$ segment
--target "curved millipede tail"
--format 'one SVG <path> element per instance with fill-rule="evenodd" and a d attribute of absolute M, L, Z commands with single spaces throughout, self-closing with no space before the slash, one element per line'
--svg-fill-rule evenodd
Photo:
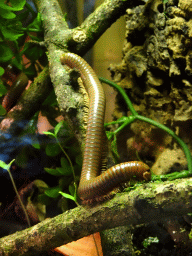
<path fill-rule="evenodd" d="M 86 61 L 76 54 L 70 53 L 64 53 L 61 58 L 61 63 L 78 70 L 81 76 L 84 85 L 90 98 L 86 137 L 84 155 L 83 164 L 78 192 L 78 195 L 82 201 L 83 204 L 88 204 L 105 200 L 111 196 L 111 191 L 121 183 L 125 183 L 135 176 L 139 180 L 150 180 L 151 176 L 149 166 L 142 162 L 138 161 L 128 162 L 119 164 L 112 167 L 107 170 L 100 175 L 98 174 L 100 173 L 103 143 L 104 129 L 105 100 L 105 95 L 101 84 L 95 73 L 92 69 L 86 62 Z"/>

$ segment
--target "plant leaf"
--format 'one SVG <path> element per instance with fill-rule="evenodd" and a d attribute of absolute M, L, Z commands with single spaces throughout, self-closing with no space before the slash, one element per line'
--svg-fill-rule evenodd
<path fill-rule="evenodd" d="M 41 46 L 37 45 L 33 46 L 35 45 L 30 44 L 27 52 L 26 50 L 24 53 L 27 58 L 34 62 L 35 61 L 43 55 L 44 51 Z"/>
<path fill-rule="evenodd" d="M 48 196 L 52 198 L 57 198 L 59 195 L 60 188 L 58 187 L 52 187 L 54 188 L 50 188 L 46 189 L 44 193 Z"/>
<path fill-rule="evenodd" d="M 6 170 L 10 170 L 9 169 L 11 165 L 15 160 L 14 158 L 9 164 L 7 164 L 1 160 L 0 161 L 0 167 Z"/>
<path fill-rule="evenodd" d="M 5 19 L 14 19 L 16 16 L 13 12 L 9 10 L 3 9 L 0 7 L 0 16 L 4 18 Z"/>
<path fill-rule="evenodd" d="M 10 60 L 14 55 L 11 49 L 4 43 L 0 43 L 0 62 L 5 62 Z"/>
<path fill-rule="evenodd" d="M 1 160 L 0 161 L 0 167 L 6 170 L 9 168 L 9 165 L 4 162 Z"/>
<path fill-rule="evenodd" d="M 51 133 L 53 132 L 48 132 L 44 131 L 43 133 L 46 135 L 49 135 L 55 137 L 55 134 Z"/>
<path fill-rule="evenodd" d="M 34 19 L 32 23 L 29 24 L 28 28 L 34 28 L 38 30 L 41 30 L 42 26 L 41 17 L 40 13 L 38 13 L 36 18 Z"/>
<path fill-rule="evenodd" d="M 60 191 L 59 194 L 60 194 L 64 197 L 68 199 L 70 199 L 74 201 L 75 201 L 75 198 L 69 194 L 65 193 Z"/>
<path fill-rule="evenodd" d="M 62 174 L 56 169 L 48 168 L 44 168 L 45 171 L 50 174 L 56 176 L 62 176 Z"/>
<path fill-rule="evenodd" d="M 64 175 L 68 176 L 72 174 L 72 170 L 70 165 L 68 161 L 65 157 L 61 157 L 61 167 L 59 171 Z"/>
<path fill-rule="evenodd" d="M 16 0 L 18 1 L 14 0 L 9 0 L 9 3 L 10 5 L 5 4 L 4 1 L 0 1 L 0 7 L 5 10 L 19 11 L 22 10 L 26 2 L 26 0 Z"/>
<path fill-rule="evenodd" d="M 4 109 L 2 105 L 0 105 L 0 115 L 4 115 L 8 112 L 5 110 L 5 107 Z"/>
<path fill-rule="evenodd" d="M 4 73 L 4 70 L 1 66 L 0 68 L 0 75 L 1 77 Z"/>
<path fill-rule="evenodd" d="M 54 143 L 51 143 L 47 145 L 45 151 L 48 156 L 57 156 L 61 151 L 61 150 L 58 144 Z"/>
<path fill-rule="evenodd" d="M 69 191 L 72 196 L 76 195 L 75 194 L 75 186 L 73 185 L 69 185 Z"/>
<path fill-rule="evenodd" d="M 63 124 L 63 121 L 59 122 L 55 127 L 54 132 L 57 137 L 57 135 L 58 133 Z"/>
<path fill-rule="evenodd" d="M 75 161 L 79 166 L 82 166 L 83 160 L 82 154 L 80 154 L 76 156 Z"/>
<path fill-rule="evenodd" d="M 0 81 L 0 97 L 6 94 L 7 90 L 2 81 L 1 79 Z"/>
<path fill-rule="evenodd" d="M 15 41 L 16 40 L 24 34 L 24 33 L 19 32 L 18 30 L 14 29 L 14 27 L 10 27 L 4 26 L 1 25 L 1 31 L 4 37 L 7 39 L 11 41 Z"/>

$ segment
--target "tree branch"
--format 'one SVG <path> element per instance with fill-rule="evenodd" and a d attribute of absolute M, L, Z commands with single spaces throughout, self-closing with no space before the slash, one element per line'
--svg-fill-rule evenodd
<path fill-rule="evenodd" d="M 40 107 L 43 102 L 47 97 L 49 95 L 51 88 L 52 90 L 51 82 L 49 74 L 49 70 L 47 66 L 39 75 L 34 81 L 29 88 L 29 89 L 24 92 L 20 98 L 16 106 L 11 109 L 11 110 L 3 120 L 1 123 L 1 131 L 12 134 L 13 135 L 17 136 L 21 130 L 22 132 L 23 126 L 27 123 Z"/>
<path fill-rule="evenodd" d="M 137 184 L 135 189 L 128 192 L 118 194 L 111 200 L 91 208 L 85 207 L 78 207 L 72 210 L 66 212 L 54 218 L 46 220 L 32 227 L 0 239 L 0 255 L 6 256 L 17 255 L 37 255 L 48 250 L 81 238 L 96 232 L 124 225 L 133 226 L 153 221 L 160 221 L 175 216 L 180 216 L 192 212 L 192 178 L 189 179 L 177 180 L 170 182 L 159 183 Z"/>
<path fill-rule="evenodd" d="M 134 0 L 125 1 L 123 0 L 105 0 L 92 14 L 91 13 L 80 26 L 74 29 L 73 28 L 72 36 L 68 42 L 68 50 L 78 54 L 82 56 L 90 49 L 107 29 L 119 18 L 126 13 L 126 9 L 134 7 L 142 3 L 144 4 L 144 1 Z M 107 44 L 106 47 L 107 49 Z"/>
<path fill-rule="evenodd" d="M 42 18 L 45 31 L 45 40 L 48 52 L 50 76 L 53 83 L 59 106 L 60 109 L 63 115 L 76 136 L 81 146 L 85 136 L 83 106 L 84 105 L 83 96 L 78 91 L 71 87 L 69 74 L 63 67 L 60 62 L 60 58 L 64 51 L 71 51 L 77 53 L 82 56 L 84 54 L 90 49 L 101 35 L 119 18 L 125 13 L 126 9 L 135 6 L 144 1 L 134 0 L 129 1 L 119 0 L 105 0 L 103 4 L 96 9 L 82 24 L 81 26 L 74 29 L 69 29 L 59 6 L 58 1 L 54 0 L 36 0 L 37 6 Z"/>

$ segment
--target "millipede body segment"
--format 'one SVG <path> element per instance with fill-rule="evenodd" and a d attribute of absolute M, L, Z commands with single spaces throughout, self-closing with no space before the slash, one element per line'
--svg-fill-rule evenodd
<path fill-rule="evenodd" d="M 95 201 L 98 201 L 121 183 L 130 180 L 134 176 L 141 181 L 143 179 L 150 180 L 150 174 L 149 167 L 142 162 L 137 161 L 122 163 L 114 166 L 99 175 L 101 166 L 104 130 L 105 101 L 105 96 L 103 88 L 93 69 L 88 65 L 86 61 L 76 54 L 70 53 L 64 53 L 61 58 L 61 63 L 78 70 L 81 76 L 84 85 L 88 93 L 90 99 L 85 146 L 83 164 L 79 186 L 78 190 L 78 194 L 83 203 Z"/>

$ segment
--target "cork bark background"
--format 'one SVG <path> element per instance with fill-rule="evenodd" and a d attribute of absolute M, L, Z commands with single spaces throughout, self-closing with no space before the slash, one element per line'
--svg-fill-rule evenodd
<path fill-rule="evenodd" d="M 192 22 L 190 18 L 192 10 L 192 2 L 184 0 L 176 1 L 171 0 L 165 4 L 160 0 L 150 1 L 145 5 L 140 5 L 133 9 L 127 9 L 126 14 L 126 32 L 122 62 L 118 65 L 111 65 L 110 69 L 113 79 L 126 90 L 136 110 L 139 114 L 150 118 L 165 125 L 171 129 L 192 149 L 192 144 L 191 140 L 192 132 L 192 86 L 191 82 L 192 68 L 192 46 L 191 42 L 192 32 Z M 119 147 L 122 159 L 137 160 L 137 152 L 142 160 L 146 162 L 152 167 L 152 171 L 156 174 L 163 174 L 186 169 L 187 165 L 186 159 L 184 154 L 180 148 L 171 137 L 161 130 L 157 128 L 142 122 L 134 122 L 123 134 L 119 136 L 119 140 L 123 146 Z M 125 106 L 121 98 L 117 98 L 117 107 L 114 114 L 115 118 L 121 117 L 123 115 L 130 115 L 130 111 Z M 126 144 L 124 137 L 127 136 Z"/>

